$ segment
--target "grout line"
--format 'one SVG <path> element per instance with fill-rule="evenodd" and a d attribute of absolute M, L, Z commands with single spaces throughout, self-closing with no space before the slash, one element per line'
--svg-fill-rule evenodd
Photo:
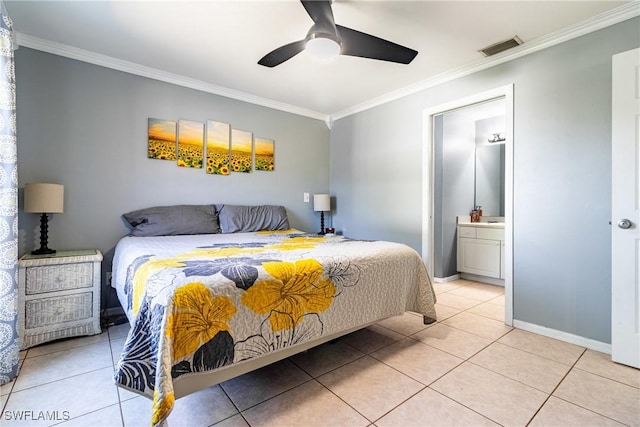
<path fill-rule="evenodd" d="M 529 425 L 537 415 L 540 411 L 547 403 L 551 397 L 574 368 L 578 361 L 586 351 L 586 347 L 582 353 L 575 361 L 570 368 L 562 378 L 556 385 L 550 393 L 549 393 L 544 401 L 525 425 Z"/>

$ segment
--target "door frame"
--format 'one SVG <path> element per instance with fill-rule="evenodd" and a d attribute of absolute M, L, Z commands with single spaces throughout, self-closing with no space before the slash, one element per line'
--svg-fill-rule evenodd
<path fill-rule="evenodd" d="M 428 268 L 430 279 L 433 279 L 434 263 L 434 237 L 435 173 L 434 138 L 434 116 L 450 111 L 499 98 L 505 98 L 505 118 L 506 126 L 505 135 L 506 139 L 505 144 L 505 276 L 504 280 L 505 294 L 505 301 L 504 320 L 506 325 L 513 326 L 513 158 L 513 132 L 514 104 L 513 99 L 514 85 L 510 84 L 490 90 L 425 109 L 423 113 L 423 162 L 422 233 L 422 257 Z"/>

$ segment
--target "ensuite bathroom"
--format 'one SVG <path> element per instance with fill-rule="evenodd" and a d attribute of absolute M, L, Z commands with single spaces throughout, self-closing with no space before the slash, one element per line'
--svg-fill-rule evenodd
<path fill-rule="evenodd" d="M 506 127 L 505 100 L 503 97 L 434 115 L 434 163 L 435 183 L 434 206 L 434 262 L 433 275 L 435 281 L 444 282 L 461 278 L 500 286 L 504 286 L 505 272 L 505 158 Z"/>

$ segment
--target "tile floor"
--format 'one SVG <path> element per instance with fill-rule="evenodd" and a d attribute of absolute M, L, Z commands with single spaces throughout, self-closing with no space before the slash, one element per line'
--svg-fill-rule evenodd
<path fill-rule="evenodd" d="M 439 322 L 425 327 L 417 314 L 405 313 L 288 359 L 178 400 L 169 418 L 169 426 L 312 426 L 482 426 L 486 425 L 577 426 L 640 425 L 640 371 L 612 363 L 607 355 L 545 337 L 508 327 L 503 324 L 504 298 L 502 288 L 463 280 L 436 285 Z M 38 346 L 21 353 L 21 374 L 15 381 L 1 388 L 2 426 L 24 425 L 101 426 L 148 426 L 151 401 L 113 386 L 112 375 L 129 326 L 120 324 L 97 336 L 72 339 Z M 48 411 L 59 419 L 49 421 L 16 421 L 15 416 L 26 411 Z"/>

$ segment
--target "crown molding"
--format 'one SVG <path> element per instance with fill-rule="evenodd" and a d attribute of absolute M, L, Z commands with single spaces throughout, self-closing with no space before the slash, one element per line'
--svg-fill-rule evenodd
<path fill-rule="evenodd" d="M 539 51 L 558 44 L 624 21 L 640 16 L 640 0 L 634 0 L 619 7 L 576 24 L 527 42 L 517 47 L 491 57 L 485 58 L 372 99 L 334 113 L 330 115 L 231 89 L 131 62 L 77 48 L 67 45 L 16 32 L 16 41 L 18 45 L 84 62 L 189 88 L 253 104 L 323 121 L 330 130 L 335 121 L 340 119 L 390 102 L 471 74 Z"/>
<path fill-rule="evenodd" d="M 619 7 L 598 15 L 574 25 L 562 29 L 532 40 L 512 49 L 490 57 L 484 58 L 466 65 L 438 75 L 364 102 L 332 114 L 328 121 L 333 122 L 340 119 L 393 101 L 442 84 L 489 68 L 539 51 L 564 42 L 633 18 L 640 16 L 640 0 L 634 0 Z"/>
<path fill-rule="evenodd" d="M 112 69 L 157 80 L 245 102 L 274 109 L 327 122 L 328 115 L 299 107 L 220 86 L 131 62 L 85 50 L 18 32 L 16 32 L 16 41 L 18 45 L 72 59 Z"/>

